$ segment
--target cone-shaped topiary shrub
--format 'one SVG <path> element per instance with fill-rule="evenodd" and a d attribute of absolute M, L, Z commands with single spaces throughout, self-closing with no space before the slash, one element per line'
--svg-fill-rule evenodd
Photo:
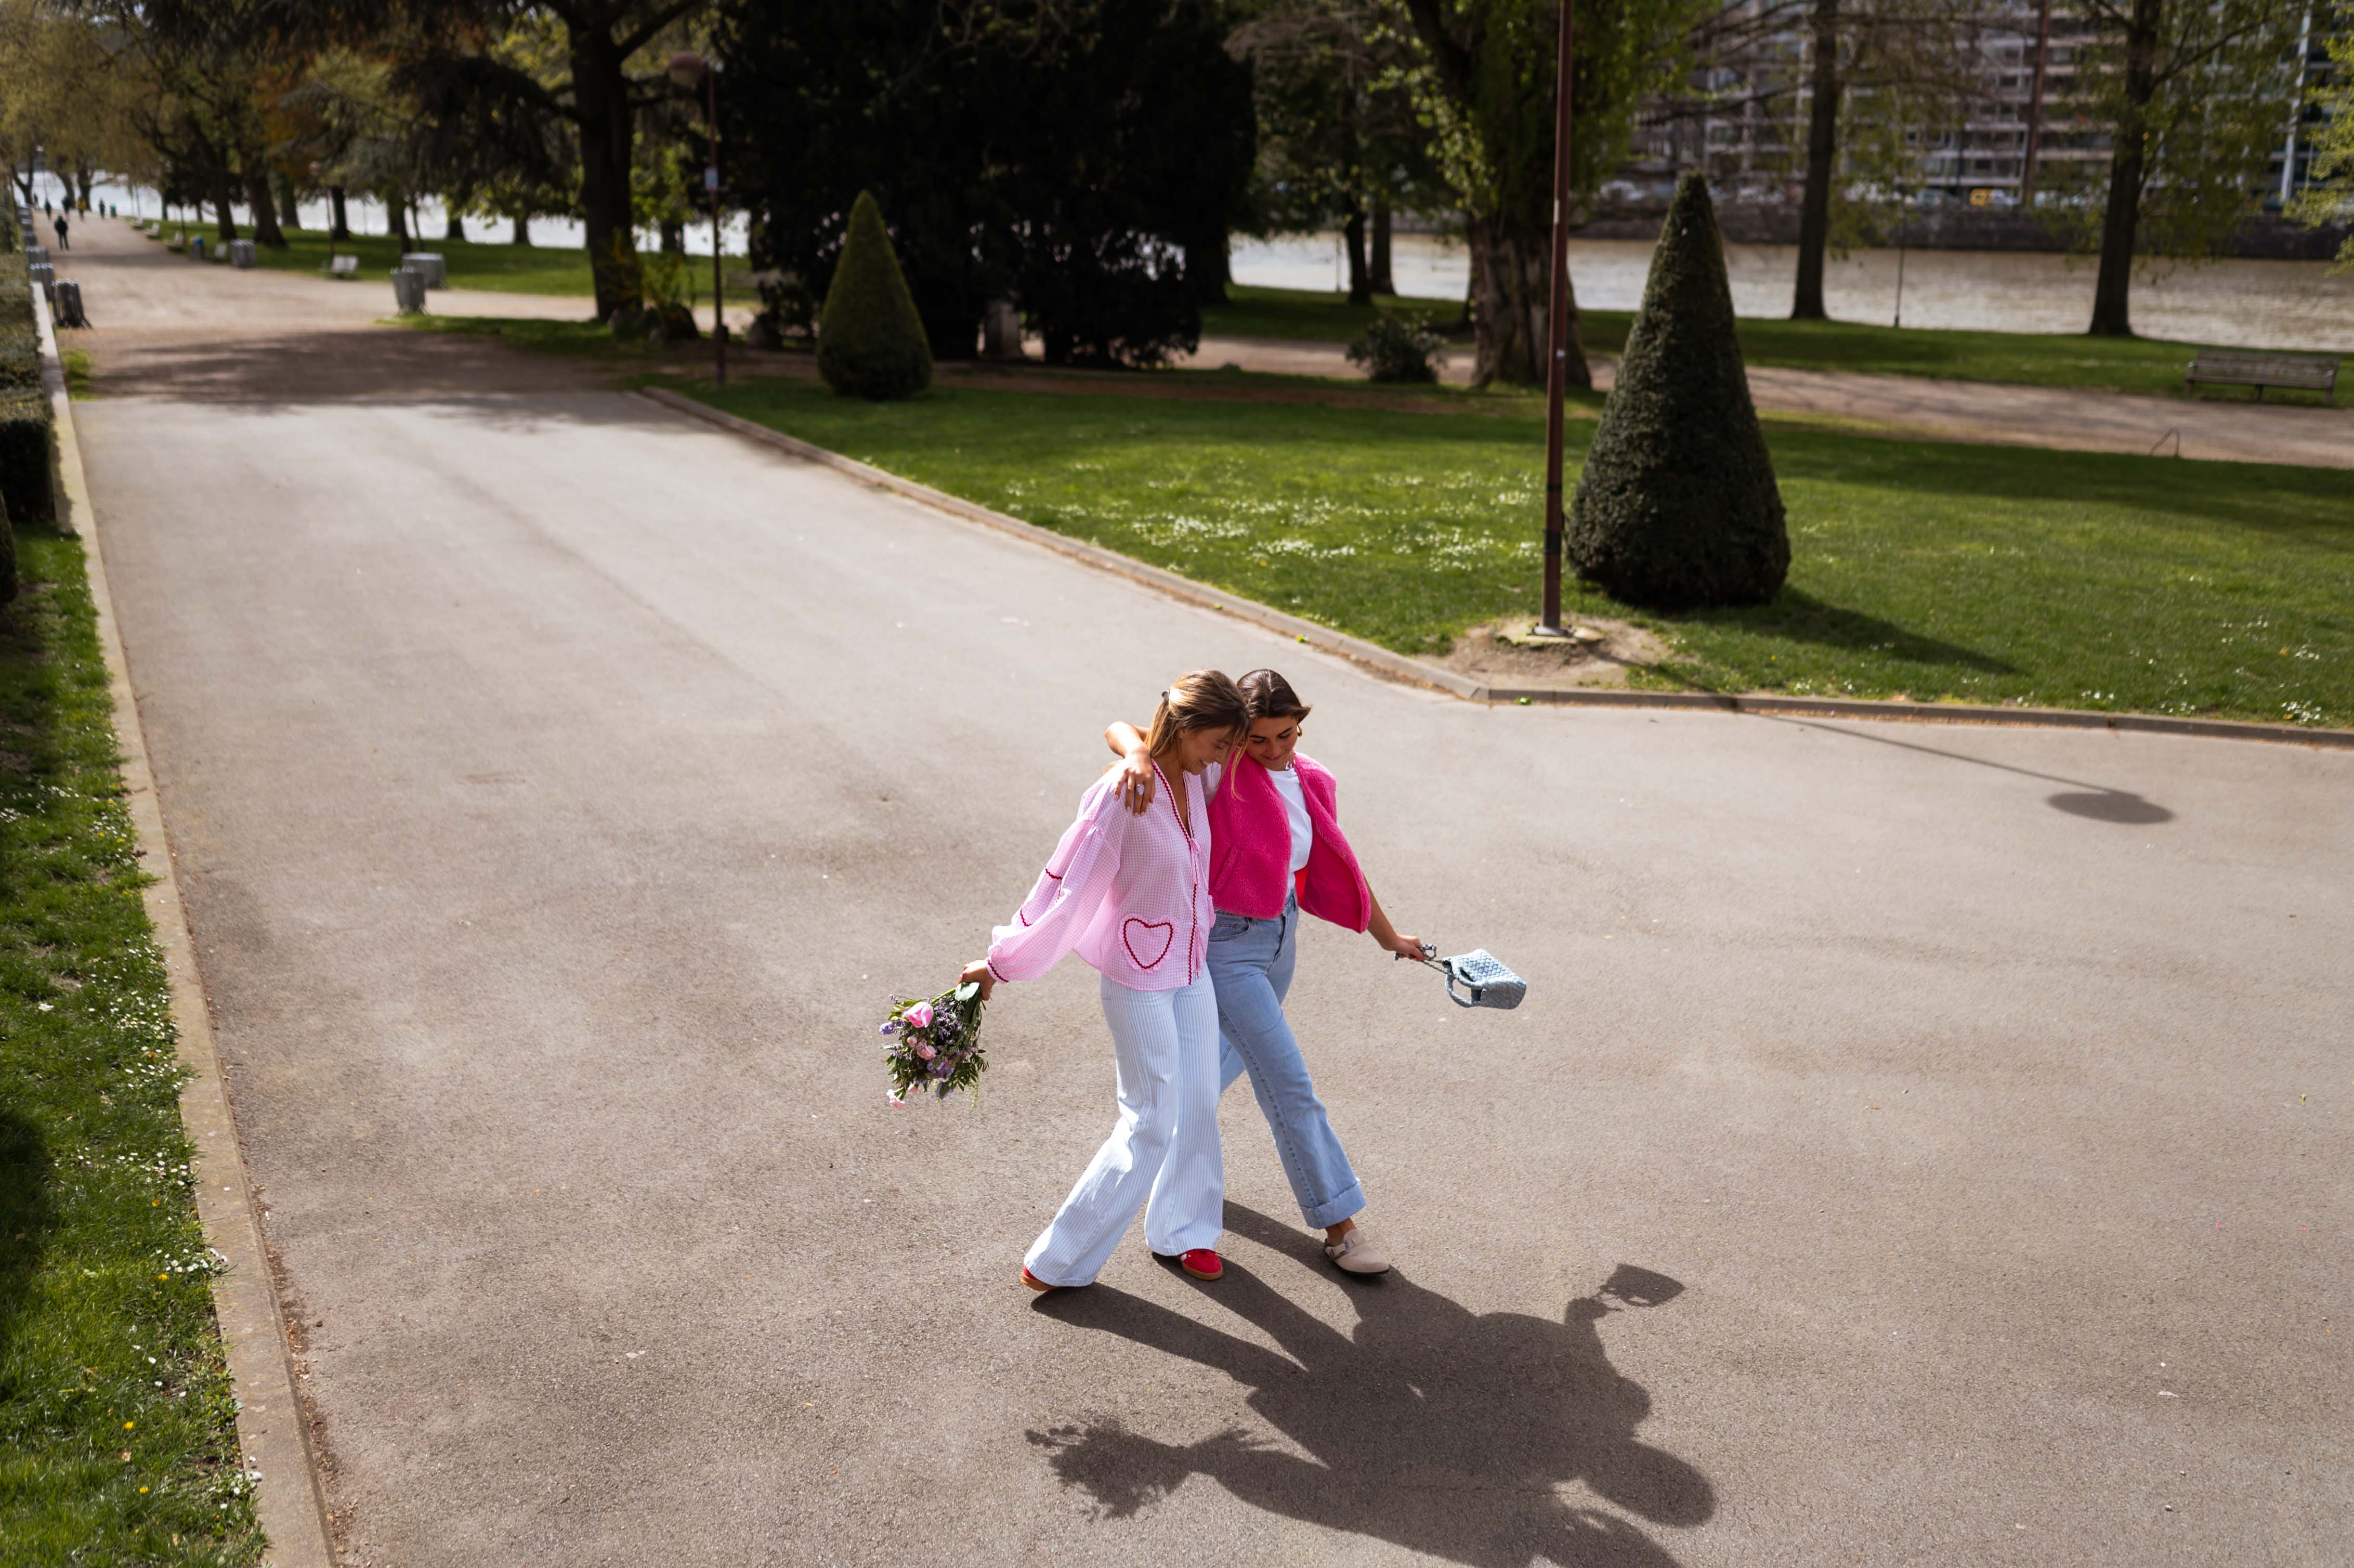
<path fill-rule="evenodd" d="M 1662 609 L 1763 603 L 1776 595 L 1787 574 L 1789 549 L 1783 506 L 1747 383 L 1737 337 L 1720 234 L 1703 178 L 1690 173 L 1681 183 L 1664 224 L 1640 307 L 1575 492 L 1567 540 L 1569 558 L 1579 574 L 1624 601 Z"/>
<path fill-rule="evenodd" d="M 924 327 L 905 281 L 876 204 L 869 192 L 861 192 L 855 202 L 824 305 L 819 335 L 818 366 L 823 378 L 839 395 L 885 400 L 908 397 L 928 386 L 933 363 Z"/>

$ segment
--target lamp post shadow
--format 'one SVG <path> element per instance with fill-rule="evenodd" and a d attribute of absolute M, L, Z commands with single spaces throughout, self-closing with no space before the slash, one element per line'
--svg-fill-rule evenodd
<path fill-rule="evenodd" d="M 1691 1465 L 1636 1439 L 1652 1402 L 1643 1389 L 1611 1366 L 1598 1330 L 1610 1316 L 1664 1304 L 1683 1287 L 1663 1276 L 1624 1264 L 1593 1295 L 1572 1300 L 1559 1320 L 1516 1313 L 1479 1314 L 1396 1275 L 1348 1285 L 1359 1319 L 1350 1334 L 1321 1322 L 1228 1259 L 1226 1278 L 1202 1297 L 1204 1306 L 1233 1310 L 1282 1347 L 1279 1353 L 1108 1286 L 1044 1297 L 1035 1309 L 1075 1326 L 1110 1333 L 1225 1372 L 1251 1389 L 1249 1403 L 1274 1435 L 1233 1428 L 1190 1444 L 1165 1444 L 1107 1418 L 1028 1433 L 1065 1486 L 1086 1491 L 1105 1518 L 1129 1517 L 1200 1474 L 1246 1503 L 1282 1516 L 1379 1539 L 1477 1568 L 1524 1568 L 1532 1563 L 1671 1568 L 1676 1559 L 1632 1520 L 1561 1495 L 1572 1480 L 1649 1525 L 1688 1529 L 1712 1516 L 1713 1488 Z M 1229 1205 L 1230 1228 L 1299 1255 L 1301 1239 L 1261 1215 Z"/>

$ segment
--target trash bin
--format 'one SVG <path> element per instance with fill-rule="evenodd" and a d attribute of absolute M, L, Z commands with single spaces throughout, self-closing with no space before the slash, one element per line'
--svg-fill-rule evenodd
<path fill-rule="evenodd" d="M 438 253 L 404 253 L 401 258 L 402 266 L 417 270 L 424 280 L 424 287 L 430 289 L 446 288 L 446 270 L 443 256 Z"/>
<path fill-rule="evenodd" d="M 206 240 L 204 236 L 191 236 L 188 242 L 188 253 L 193 260 L 202 260 L 206 259 Z"/>
<path fill-rule="evenodd" d="M 55 281 L 53 267 L 48 263 L 43 262 L 29 266 L 27 270 L 30 281 L 36 285 L 46 286 Z"/>
<path fill-rule="evenodd" d="M 426 302 L 426 288 L 425 274 L 419 269 L 405 266 L 393 270 L 391 273 L 398 314 L 423 313 Z"/>
<path fill-rule="evenodd" d="M 240 270 L 254 268 L 258 263 L 254 242 L 247 239 L 238 239 L 228 242 L 228 252 L 230 264 Z"/>
<path fill-rule="evenodd" d="M 78 281 L 70 280 L 57 280 L 50 290 L 53 320 L 56 326 L 62 329 L 88 328 L 90 324 L 86 316 Z"/>
<path fill-rule="evenodd" d="M 36 244 L 27 244 L 23 250 L 28 265 L 37 265 L 48 263 L 50 259 L 48 248 Z"/>

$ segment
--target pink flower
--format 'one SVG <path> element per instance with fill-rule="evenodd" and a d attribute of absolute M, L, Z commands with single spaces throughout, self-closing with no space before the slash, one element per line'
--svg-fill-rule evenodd
<path fill-rule="evenodd" d="M 928 1061 L 933 1060 L 937 1054 L 934 1047 L 928 1044 L 918 1044 L 916 1047 L 916 1055 L 922 1060 Z"/>
<path fill-rule="evenodd" d="M 928 1001 L 919 1001 L 906 1011 L 903 1017 L 908 1025 L 918 1030 L 927 1028 L 933 1022 L 934 1012 Z"/>

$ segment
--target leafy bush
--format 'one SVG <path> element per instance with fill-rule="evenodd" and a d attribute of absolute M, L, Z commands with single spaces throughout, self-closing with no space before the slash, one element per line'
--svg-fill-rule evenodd
<path fill-rule="evenodd" d="M 1373 317 L 1365 336 L 1350 344 L 1345 353 L 1350 363 L 1366 366 L 1372 381 L 1400 383 L 1435 383 L 1439 377 L 1435 357 L 1444 355 L 1444 339 L 1431 328 L 1427 316 L 1418 313 L 1381 313 Z"/>
<path fill-rule="evenodd" d="M 837 394 L 880 401 L 908 397 L 928 386 L 933 363 L 923 323 L 905 281 L 872 194 L 862 192 L 856 199 L 826 301 L 820 331 L 818 366 L 822 377 Z"/>
<path fill-rule="evenodd" d="M 1566 545 L 1576 571 L 1625 602 L 1661 609 L 1766 603 L 1776 596 L 1787 574 L 1789 547 L 1783 504 L 1749 389 L 1737 336 L 1720 236 L 1704 179 L 1695 172 L 1682 179 L 1666 218 L 1637 318 L 1576 489 Z"/>
<path fill-rule="evenodd" d="M 19 583 L 13 526 L 7 514 L 5 501 L 0 501 L 0 604 L 11 603 L 17 595 Z"/>

